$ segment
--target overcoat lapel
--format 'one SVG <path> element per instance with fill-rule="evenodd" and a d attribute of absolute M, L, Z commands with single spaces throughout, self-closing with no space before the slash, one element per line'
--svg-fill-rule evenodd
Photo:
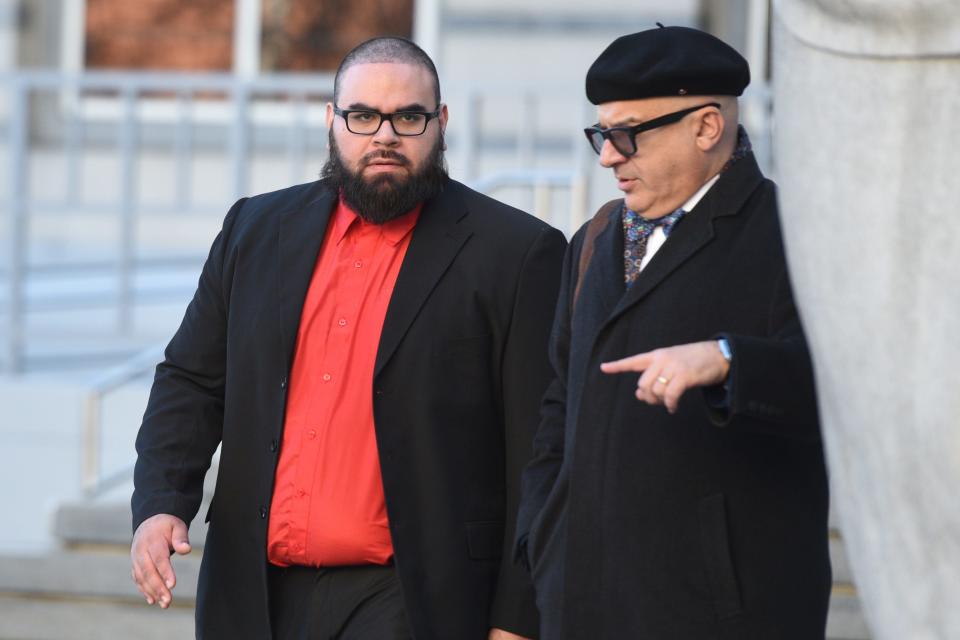
<path fill-rule="evenodd" d="M 594 240 L 595 246 L 587 271 L 583 275 L 584 283 L 580 290 L 580 298 L 577 302 L 578 307 L 591 310 L 590 319 L 581 329 L 592 336 L 603 320 L 607 318 L 622 297 L 625 290 L 623 270 L 623 234 L 619 211 L 614 211 L 612 218 Z M 578 317 L 577 322 L 588 321 Z"/>
<path fill-rule="evenodd" d="M 286 370 L 291 368 L 297 333 L 306 296 L 332 211 L 336 203 L 336 193 L 321 183 L 320 192 L 305 204 L 291 209 L 283 213 L 278 234 L 278 250 L 277 290 L 279 297 L 280 331 Z"/>
<path fill-rule="evenodd" d="M 753 154 L 748 154 L 727 170 L 693 210 L 684 217 L 664 244 L 619 301 L 606 322 L 612 322 L 644 298 L 673 272 L 713 239 L 715 222 L 718 218 L 737 214 L 763 180 Z"/>
<path fill-rule="evenodd" d="M 390 359 L 430 294 L 472 233 L 460 222 L 468 213 L 462 200 L 456 193 L 456 188 L 448 181 L 443 191 L 432 200 L 426 203 L 415 228 L 389 303 L 377 352 L 374 375 L 378 375 Z"/>

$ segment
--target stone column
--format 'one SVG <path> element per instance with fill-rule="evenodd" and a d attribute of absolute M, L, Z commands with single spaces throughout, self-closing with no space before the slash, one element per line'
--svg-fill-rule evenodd
<path fill-rule="evenodd" d="M 868 622 L 878 640 L 947 640 L 960 638 L 960 2 L 951 0 L 777 0 L 774 13 L 775 158 L 789 261 L 798 300 L 814 356 L 833 495 Z"/>

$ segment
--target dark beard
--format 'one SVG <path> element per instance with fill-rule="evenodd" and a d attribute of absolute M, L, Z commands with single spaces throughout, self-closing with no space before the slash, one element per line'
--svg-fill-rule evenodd
<path fill-rule="evenodd" d="M 407 213 L 419 204 L 428 200 L 440 193 L 447 178 L 443 149 L 443 138 L 439 138 L 420 171 L 400 179 L 391 175 L 379 175 L 368 181 L 359 173 L 353 172 L 344 164 L 331 130 L 329 137 L 330 155 L 321 172 L 321 177 L 326 178 L 332 188 L 340 192 L 345 203 L 363 219 L 374 224 L 381 224 Z M 411 162 L 405 156 L 390 149 L 366 155 L 361 161 L 360 171 L 371 161 L 380 158 L 388 158 L 409 167 Z"/>

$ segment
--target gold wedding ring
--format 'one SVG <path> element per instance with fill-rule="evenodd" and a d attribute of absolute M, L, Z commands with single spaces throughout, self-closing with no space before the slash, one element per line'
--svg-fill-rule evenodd
<path fill-rule="evenodd" d="M 658 376 L 656 380 L 658 382 L 664 385 L 666 385 L 669 383 L 670 379 L 663 376 Z"/>

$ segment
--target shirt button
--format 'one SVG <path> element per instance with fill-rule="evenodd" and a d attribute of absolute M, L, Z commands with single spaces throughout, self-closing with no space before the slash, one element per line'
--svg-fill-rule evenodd
<path fill-rule="evenodd" d="M 303 497 L 307 494 L 306 493 L 304 490 L 301 489 L 297 491 L 297 496 L 302 498 Z"/>
<path fill-rule="evenodd" d="M 312 429 L 308 431 L 307 430 L 306 436 L 307 434 L 308 439 L 314 439 L 316 436 L 316 431 Z"/>
<path fill-rule="evenodd" d="M 266 519 L 267 515 L 267 508 L 263 506 L 261 506 L 259 511 L 261 519 Z"/>
<path fill-rule="evenodd" d="M 362 262 L 358 260 L 354 264 L 355 268 L 361 268 L 362 266 Z"/>
<path fill-rule="evenodd" d="M 324 373 L 326 374 L 323 374 L 322 378 L 324 382 L 329 382 L 331 379 L 331 375 L 328 373 Z"/>
<path fill-rule="evenodd" d="M 342 318 L 338 320 L 338 325 L 342 327 L 343 327 L 347 325 L 347 320 L 343 318 Z"/>

